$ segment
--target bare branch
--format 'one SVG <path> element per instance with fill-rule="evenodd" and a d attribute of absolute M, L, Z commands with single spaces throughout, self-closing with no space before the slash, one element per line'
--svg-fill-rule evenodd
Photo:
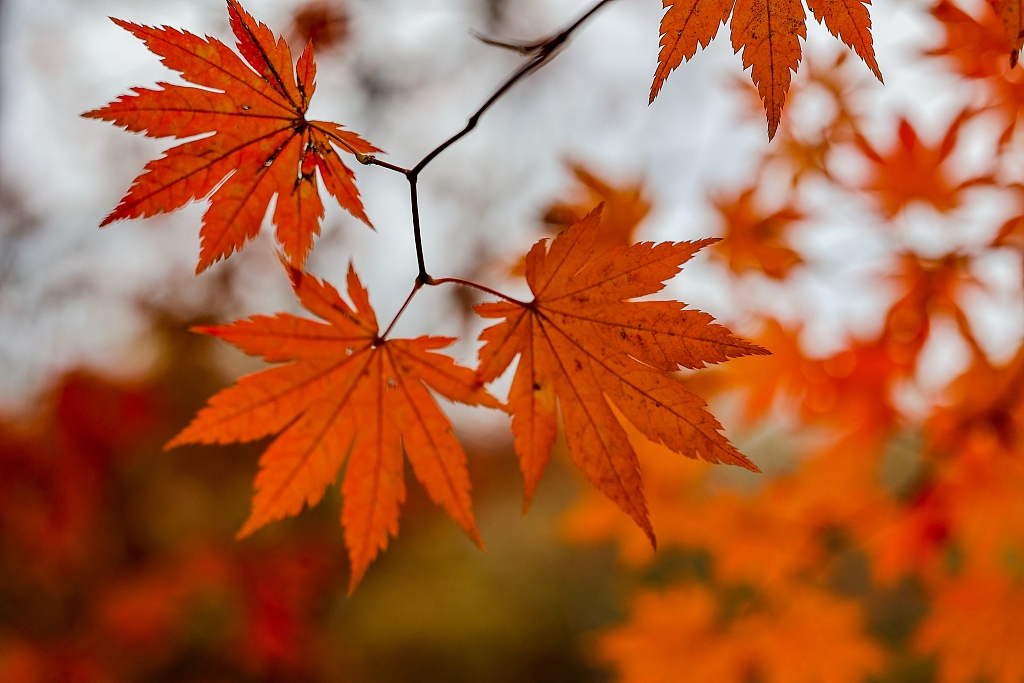
<path fill-rule="evenodd" d="M 528 60 L 511 73 L 497 89 L 470 117 L 464 127 L 432 150 L 412 168 L 407 170 L 377 160 L 369 154 L 358 157 L 361 163 L 378 165 L 405 174 L 410 184 L 413 226 L 419 270 L 418 280 L 428 284 L 433 282 L 426 270 L 422 246 L 417 190 L 417 180 L 420 172 L 443 152 L 474 129 L 485 112 L 510 90 L 515 84 L 547 63 L 568 40 L 572 34 L 599 10 L 615 0 L 601 0 L 567 27 L 552 36 L 534 43 L 519 45 L 495 40 L 478 35 L 476 37 L 486 43 L 520 52 L 529 56 Z"/>

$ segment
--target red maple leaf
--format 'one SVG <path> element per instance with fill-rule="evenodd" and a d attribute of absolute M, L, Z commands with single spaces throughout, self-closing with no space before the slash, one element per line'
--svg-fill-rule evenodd
<path fill-rule="evenodd" d="M 730 29 L 734 52 L 742 51 L 743 68 L 752 67 L 751 76 L 762 100 L 767 117 L 769 140 L 776 134 L 792 75 L 797 70 L 801 59 L 800 39 L 806 39 L 806 16 L 802 0 L 663 0 L 666 11 L 661 24 L 661 48 L 650 97 L 653 103 L 670 73 L 684 61 L 693 57 L 699 45 L 706 48 L 721 26 L 731 16 Z M 866 0 L 807 0 L 807 6 L 819 22 L 823 22 L 832 34 L 854 49 L 881 82 L 882 77 L 875 59 Z"/>
<path fill-rule="evenodd" d="M 317 169 L 329 193 L 348 211 L 369 225 L 350 169 L 341 161 L 338 151 L 364 154 L 381 150 L 334 123 L 305 120 L 305 115 L 315 88 L 315 67 L 311 43 L 307 44 L 294 69 L 289 46 L 251 16 L 234 0 L 228 0 L 229 19 L 244 61 L 221 41 L 166 27 L 154 28 L 114 19 L 116 23 L 144 41 L 163 63 L 200 88 L 159 83 L 160 89 L 137 88 L 101 109 L 88 112 L 83 116 L 110 121 L 128 130 L 149 136 L 184 138 L 213 133 L 171 148 L 160 158 L 149 162 L 116 208 L 100 225 L 126 218 L 148 217 L 180 208 L 189 202 L 212 194 L 200 233 L 202 241 L 197 273 L 237 250 L 257 234 L 272 197 L 278 197 L 273 217 L 278 239 L 293 266 L 302 267 L 324 213 L 316 178 Z"/>
<path fill-rule="evenodd" d="M 659 291 L 689 258 L 714 240 L 612 247 L 595 256 L 601 215 L 600 207 L 550 241 L 541 239 L 526 257 L 526 276 L 534 301 L 485 303 L 475 308 L 482 317 L 504 319 L 482 333 L 480 377 L 486 383 L 500 376 L 518 354 L 519 361 L 508 400 L 517 453 L 525 481 L 525 499 L 528 504 L 548 462 L 557 430 L 556 409 L 561 406 L 570 453 L 589 479 L 634 519 L 654 542 L 643 493 L 637 458 L 615 413 L 616 408 L 647 437 L 687 456 L 738 465 L 753 470 L 758 469 L 726 440 L 702 399 L 686 390 L 671 373 L 682 367 L 698 368 L 734 357 L 768 352 L 733 335 L 706 314 L 674 301 L 629 301 Z"/>
<path fill-rule="evenodd" d="M 452 359 L 435 351 L 455 340 L 441 337 L 383 340 L 366 291 L 350 267 L 347 290 L 354 305 L 348 305 L 331 285 L 293 269 L 294 290 L 305 308 L 328 322 L 320 322 L 282 313 L 272 317 L 258 316 L 229 325 L 196 329 L 230 342 L 249 354 L 288 364 L 241 378 L 236 385 L 217 394 L 167 447 L 191 443 L 226 443 L 255 440 L 281 432 L 261 458 L 252 512 L 239 534 L 243 537 L 269 522 L 299 513 L 304 505 L 315 505 L 345 466 L 341 487 L 344 497 L 342 519 L 352 567 L 350 590 L 355 588 L 370 563 L 398 530 L 399 507 L 405 498 L 403 447 L 416 475 L 434 501 L 440 504 L 474 541 L 482 545 L 471 508 L 470 487 L 464 452 L 427 387 L 449 399 L 469 404 L 499 407 L 499 403 L 482 387 L 471 370 L 456 365 Z"/>

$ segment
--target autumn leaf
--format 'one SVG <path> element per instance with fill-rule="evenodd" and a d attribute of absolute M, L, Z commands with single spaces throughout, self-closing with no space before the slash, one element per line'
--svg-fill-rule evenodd
<path fill-rule="evenodd" d="M 760 609 L 742 609 L 732 620 L 707 587 L 693 584 L 660 593 L 642 592 L 635 601 L 630 622 L 603 635 L 599 642 L 599 657 L 617 665 L 622 683 L 658 683 L 675 680 L 733 683 L 756 680 L 768 683 L 859 683 L 868 674 L 878 670 L 883 660 L 882 649 L 863 634 L 863 618 L 856 604 L 801 586 L 789 586 L 779 595 L 762 597 Z"/>
<path fill-rule="evenodd" d="M 988 0 L 989 4 L 1003 25 L 1006 39 L 1009 49 L 1010 68 L 1016 67 L 1019 53 L 1024 44 L 1024 17 L 1022 13 L 1021 0 Z"/>
<path fill-rule="evenodd" d="M 634 519 L 653 541 L 636 455 L 613 410 L 612 404 L 648 438 L 686 456 L 757 469 L 720 434 L 721 425 L 705 409 L 705 403 L 669 374 L 681 368 L 699 368 L 737 356 L 768 353 L 759 347 L 735 337 L 705 314 L 673 301 L 629 301 L 661 290 L 687 260 L 712 241 L 624 245 L 592 257 L 602 211 L 599 207 L 551 241 L 540 240 L 526 257 L 526 278 L 535 299 L 528 303 L 511 301 L 481 304 L 475 308 L 483 318 L 504 319 L 481 333 L 480 376 L 484 383 L 495 380 L 519 356 L 508 402 L 517 452 L 525 482 L 525 504 L 529 503 L 546 466 L 557 431 L 556 404 L 561 407 L 569 449 L 575 461 L 593 483 Z"/>
<path fill-rule="evenodd" d="M 961 128 L 974 114 L 969 110 L 963 110 L 950 124 L 941 141 L 933 146 L 921 140 L 913 126 L 905 119 L 899 120 L 897 141 L 884 153 L 877 152 L 863 137 L 857 136 L 857 144 L 864 157 L 873 164 L 871 176 L 863 188 L 877 197 L 887 217 L 892 218 L 914 200 L 920 200 L 932 205 L 937 211 L 946 212 L 961 206 L 964 191 L 972 186 L 992 184 L 992 176 L 982 175 L 957 183 L 950 178 L 946 162 L 958 142 Z"/>
<path fill-rule="evenodd" d="M 300 513 L 304 505 L 315 505 L 345 465 L 341 488 L 344 498 L 342 519 L 352 567 L 350 590 L 356 587 L 369 564 L 398 531 L 399 506 L 405 498 L 403 447 L 415 474 L 433 500 L 441 505 L 476 543 L 483 545 L 473 518 L 465 454 L 428 388 L 459 403 L 499 407 L 499 403 L 477 382 L 474 373 L 435 351 L 455 340 L 437 337 L 391 340 L 382 339 L 366 291 L 351 267 L 348 276 L 349 306 L 331 285 L 292 269 L 294 290 L 305 308 L 328 322 L 320 322 L 281 313 L 272 317 L 258 316 L 229 325 L 199 328 L 269 362 L 290 362 L 286 365 L 241 378 L 236 385 L 219 393 L 168 446 L 249 441 L 282 432 L 261 457 L 252 512 L 238 535 L 244 537 L 267 523 Z"/>
<path fill-rule="evenodd" d="M 777 211 L 767 215 L 755 206 L 753 194 L 756 188 L 749 188 L 735 197 L 719 197 L 713 201 L 726 225 L 726 233 L 722 240 L 713 246 L 713 252 L 727 260 L 730 270 L 738 274 L 750 270 L 759 271 L 773 279 L 784 279 L 792 267 L 802 263 L 802 258 L 785 244 L 784 231 L 791 224 L 803 220 L 804 215 L 790 203 Z"/>
<path fill-rule="evenodd" d="M 578 182 L 574 199 L 558 202 L 547 208 L 543 221 L 560 231 L 581 220 L 597 206 L 603 203 L 604 207 L 601 214 L 600 232 L 595 245 L 598 251 L 620 245 L 628 245 L 634 243 L 633 233 L 650 211 L 651 205 L 642 183 L 615 184 L 599 176 L 581 164 L 572 164 L 570 168 Z"/>
<path fill-rule="evenodd" d="M 730 30 L 734 52 L 741 53 L 744 68 L 751 68 L 751 75 L 767 115 L 769 139 L 773 138 L 778 127 L 793 73 L 797 71 L 802 56 L 800 39 L 806 39 L 806 14 L 801 0 L 662 0 L 666 10 L 661 23 L 661 46 L 649 100 L 653 102 L 671 72 L 695 54 L 698 46 L 705 48 L 716 35 L 720 27 L 731 15 Z M 870 0 L 807 0 L 807 6 L 819 23 L 823 22 L 829 31 L 857 53 L 881 82 L 882 78 L 875 59 L 867 6 Z"/>
<path fill-rule="evenodd" d="M 1019 2 L 1012 0 L 1004 3 L 996 0 L 980 4 L 970 15 L 949 1 L 941 0 L 929 12 L 943 26 L 945 37 L 943 44 L 924 53 L 929 56 L 949 57 L 952 61 L 942 60 L 956 73 L 963 76 L 976 87 L 978 97 L 971 102 L 974 106 L 1001 114 L 1003 129 L 999 137 L 1000 152 L 1012 141 L 1024 102 L 1024 92 L 1018 71 L 1014 67 L 1023 37 L 1019 27 L 1015 27 L 1020 20 Z"/>
<path fill-rule="evenodd" d="M 343 4 L 330 0 L 310 0 L 294 9 L 292 16 L 292 24 L 290 33 L 303 41 L 312 41 L 317 50 L 342 46 L 348 40 L 350 33 L 350 20 Z"/>
<path fill-rule="evenodd" d="M 945 34 L 945 43 L 924 53 L 930 56 L 949 56 L 952 60 L 953 71 L 969 78 L 978 79 L 990 79 L 998 83 L 1006 66 L 1006 55 L 1010 48 L 1006 38 L 1003 24 L 993 11 L 983 11 L 979 17 L 972 16 L 947 0 L 941 0 L 930 9 L 931 15 L 942 24 Z"/>
<path fill-rule="evenodd" d="M 937 657 L 939 683 L 967 683 L 979 680 L 988 680 L 994 683 L 1014 683 L 1024 678 L 1024 650 L 1019 646 L 1024 639 L 1024 593 L 1019 582 L 1002 577 L 961 577 L 945 582 L 935 597 L 933 605 L 916 635 L 915 644 L 918 651 Z"/>
<path fill-rule="evenodd" d="M 555 232 L 561 232 L 571 225 L 581 220 L 597 206 L 603 204 L 603 209 L 594 248 L 594 256 L 615 246 L 628 246 L 634 242 L 634 232 L 652 208 L 642 183 L 615 184 L 599 176 L 580 164 L 571 164 L 570 168 L 578 181 L 568 199 L 556 202 L 549 206 L 543 216 L 543 222 Z M 518 276 L 525 275 L 525 255 L 512 267 L 512 274 Z"/>
<path fill-rule="evenodd" d="M 185 138 L 213 133 L 171 148 L 162 157 L 148 163 L 120 203 L 100 225 L 128 218 L 147 217 L 181 208 L 189 202 L 211 196 L 200 233 L 201 249 L 197 272 L 232 254 L 257 234 L 272 198 L 278 196 L 273 216 L 278 239 L 293 266 L 302 267 L 324 213 L 318 190 L 316 170 L 330 194 L 352 215 L 369 224 L 350 170 L 342 161 L 338 152 L 369 153 L 381 150 L 336 124 L 304 119 L 315 88 L 315 67 L 311 43 L 307 45 L 294 69 L 290 49 L 283 39 L 276 39 L 267 26 L 254 20 L 235 0 L 228 0 L 230 23 L 245 62 L 221 41 L 166 27 L 148 27 L 116 19 L 115 23 L 139 38 L 169 67 L 200 88 L 159 83 L 159 89 L 135 88 L 105 107 L 84 114 L 151 137 Z"/>

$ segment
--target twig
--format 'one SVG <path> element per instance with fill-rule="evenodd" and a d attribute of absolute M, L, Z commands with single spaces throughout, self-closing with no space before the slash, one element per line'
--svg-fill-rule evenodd
<path fill-rule="evenodd" d="M 511 301 L 515 300 L 471 282 L 454 278 L 434 280 L 427 273 L 422 245 L 417 184 L 419 174 L 438 156 L 474 129 L 485 112 L 510 90 L 515 84 L 547 63 L 566 42 L 575 31 L 599 10 L 615 0 L 600 0 L 571 24 L 556 34 L 535 43 L 519 44 L 503 42 L 475 34 L 477 38 L 488 44 L 516 51 L 529 56 L 528 60 L 511 73 L 497 89 L 469 118 L 464 127 L 437 146 L 410 169 L 379 160 L 374 155 L 355 153 L 360 164 L 378 166 L 405 175 L 410 185 L 412 219 L 418 266 L 417 282 L 421 284 L 439 284 L 443 282 L 455 282 L 480 289 Z"/>
<path fill-rule="evenodd" d="M 505 81 L 478 109 L 468 120 L 465 126 L 429 153 L 409 171 L 409 175 L 415 176 L 441 153 L 475 128 L 483 114 L 521 79 L 543 66 L 580 26 L 600 9 L 614 0 L 601 0 L 569 26 L 553 36 L 528 48 L 533 56 L 510 75 Z"/>

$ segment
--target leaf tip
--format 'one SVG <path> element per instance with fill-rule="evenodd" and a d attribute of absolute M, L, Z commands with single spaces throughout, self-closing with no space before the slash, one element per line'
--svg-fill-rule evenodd
<path fill-rule="evenodd" d="M 235 535 L 235 540 L 240 541 L 246 538 L 274 519 L 266 515 L 265 512 L 258 514 L 258 510 L 254 508 L 242 526 Z"/>
<path fill-rule="evenodd" d="M 524 473 L 524 491 L 521 509 L 521 514 L 525 517 L 528 513 L 531 506 L 538 481 L 531 479 L 527 479 Z"/>
<path fill-rule="evenodd" d="M 163 452 L 167 452 L 175 448 L 192 443 L 184 436 L 188 428 L 186 427 L 174 437 L 164 444 L 162 448 Z"/>
<path fill-rule="evenodd" d="M 351 598 L 363 578 L 368 567 L 367 564 L 357 565 L 353 562 L 351 565 L 351 573 L 347 591 L 347 597 Z"/>
<path fill-rule="evenodd" d="M 189 327 L 189 331 L 193 333 L 219 337 L 221 326 L 213 325 L 197 325 Z"/>
<path fill-rule="evenodd" d="M 481 551 L 487 552 L 486 545 L 474 523 L 472 527 L 466 530 L 467 535 Z"/>
<path fill-rule="evenodd" d="M 289 278 L 289 280 L 294 290 L 298 290 L 305 275 L 304 271 L 301 267 L 297 267 L 292 261 L 279 252 L 279 259 Z"/>
<path fill-rule="evenodd" d="M 657 552 L 657 540 L 653 530 L 648 522 L 646 526 L 643 530 L 651 545 L 653 551 Z"/>

